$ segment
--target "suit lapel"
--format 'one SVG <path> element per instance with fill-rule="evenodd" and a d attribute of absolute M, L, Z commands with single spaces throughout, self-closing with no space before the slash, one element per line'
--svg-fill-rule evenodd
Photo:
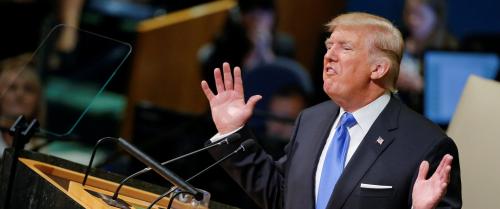
<path fill-rule="evenodd" d="M 340 209 L 356 187 L 360 186 L 360 181 L 365 174 L 378 157 L 392 142 L 394 138 L 390 131 L 397 128 L 397 120 L 401 106 L 398 100 L 392 97 L 391 100 L 375 121 L 348 163 L 337 183 L 331 197 L 327 208 L 336 209 Z M 379 137 L 383 139 L 383 144 L 378 141 Z"/>

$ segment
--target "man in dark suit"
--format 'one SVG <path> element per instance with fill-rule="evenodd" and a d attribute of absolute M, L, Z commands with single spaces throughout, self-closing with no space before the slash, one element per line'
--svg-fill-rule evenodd
<path fill-rule="evenodd" d="M 441 129 L 407 107 L 392 95 L 398 74 L 403 47 L 403 41 L 400 33 L 387 19 L 364 13 L 349 13 L 337 17 L 328 24 L 331 35 L 325 42 L 327 50 L 325 55 L 323 72 L 324 90 L 331 100 L 304 110 L 296 121 L 294 133 L 282 159 L 274 161 L 258 146 L 225 162 L 223 167 L 262 208 L 309 209 L 348 209 L 367 208 L 400 209 L 461 208 L 461 187 L 457 148 L 453 141 L 443 133 Z M 212 92 L 204 80 L 202 88 L 210 103 L 213 119 L 219 133 L 210 140 L 214 141 L 235 132 L 241 133 L 243 139 L 253 138 L 252 133 L 244 125 L 251 115 L 254 107 L 261 97 L 254 94 L 245 104 L 240 69 L 234 67 L 234 80 L 229 64 L 224 62 L 222 75 L 219 68 L 214 70 L 217 94 Z M 234 150 L 237 144 L 211 152 L 214 157 L 219 158 Z"/>

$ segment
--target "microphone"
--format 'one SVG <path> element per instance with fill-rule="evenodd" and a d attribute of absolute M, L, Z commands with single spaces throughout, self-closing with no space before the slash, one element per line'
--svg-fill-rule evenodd
<path fill-rule="evenodd" d="M 229 154 L 220 159 L 206 168 L 189 178 L 185 181 L 189 181 L 205 172 L 211 168 L 217 165 L 227 159 L 233 156 L 239 152 L 241 151 L 245 151 L 254 146 L 256 143 L 254 139 L 248 139 L 241 143 L 241 144 L 238 148 Z"/>
<path fill-rule="evenodd" d="M 162 166 L 147 155 L 132 145 L 122 138 L 118 138 L 118 144 L 127 152 L 145 164 L 161 176 L 176 186 L 181 188 L 190 193 L 194 196 L 196 200 L 200 200 L 203 198 L 203 194 L 195 189 L 193 186 L 184 181 L 174 173 L 167 169 Z"/>
<path fill-rule="evenodd" d="M 188 193 L 192 194 L 195 199 L 199 201 L 203 199 L 203 193 L 197 190 L 191 185 L 184 181 L 179 177 L 175 174 L 169 170 L 163 167 L 147 155 L 129 143 L 125 140 L 121 138 L 106 137 L 99 140 L 95 146 L 83 181 L 81 185 L 85 185 L 88 175 L 90 171 L 90 166 L 92 165 L 93 157 L 95 153 L 97 148 L 102 142 L 110 140 L 118 143 L 119 146 L 127 152 L 145 164 L 149 167 L 154 171 L 177 187 L 181 188 Z M 87 191 L 91 194 L 101 199 L 109 205 L 120 208 L 127 209 L 131 207 L 127 203 L 120 199 L 116 200 L 109 197 L 109 196 L 88 190 Z"/>
<path fill-rule="evenodd" d="M 255 145 L 256 143 L 254 139 L 248 139 L 241 143 L 241 144 L 237 149 L 220 159 L 215 162 L 206 168 L 197 173 L 186 180 L 186 182 L 188 182 L 195 178 L 204 173 L 213 167 L 219 164 L 225 160 L 235 155 L 239 152 L 248 150 L 249 149 Z M 156 199 L 152 202 L 148 208 L 149 209 L 151 208 L 158 202 L 163 198 L 168 195 L 174 191 L 178 189 L 178 187 L 174 187 L 162 194 Z M 167 209 L 170 208 L 174 198 L 171 198 L 168 205 Z M 199 202 L 201 200 L 195 199 Z M 179 192 L 177 193 L 183 193 L 181 192 L 183 191 Z"/>
<path fill-rule="evenodd" d="M 161 165 L 165 166 L 165 165 L 173 162 L 178 160 L 198 153 L 214 147 L 222 145 L 229 144 L 241 138 L 240 134 L 236 133 L 234 133 L 225 138 L 222 139 L 209 145 L 202 148 L 194 151 L 175 158 L 161 163 Z M 119 192 L 124 184 L 129 180 L 145 173 L 150 171 L 152 169 L 149 167 L 147 167 L 124 178 L 119 184 L 112 197 L 112 199 L 116 200 L 118 196 Z"/>

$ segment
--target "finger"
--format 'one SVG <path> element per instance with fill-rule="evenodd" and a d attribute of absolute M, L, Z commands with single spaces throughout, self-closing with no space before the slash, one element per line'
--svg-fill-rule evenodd
<path fill-rule="evenodd" d="M 445 165 L 444 167 L 439 174 L 439 177 L 441 181 L 445 182 L 449 182 L 451 170 L 451 165 Z"/>
<path fill-rule="evenodd" d="M 243 85 L 241 74 L 241 69 L 239 67 L 235 67 L 234 72 L 234 90 L 242 95 L 244 94 L 244 90 Z"/>
<path fill-rule="evenodd" d="M 447 188 L 448 184 L 447 183 L 443 183 L 439 186 L 441 186 L 440 190 L 441 188 L 439 199 L 443 198 L 446 194 L 447 192 Z"/>
<path fill-rule="evenodd" d="M 422 163 L 420 165 L 418 174 L 417 179 L 418 180 L 426 180 L 426 178 L 429 168 L 429 163 L 426 161 L 422 161 Z"/>
<path fill-rule="evenodd" d="M 217 94 L 218 94 L 224 91 L 224 86 L 221 73 L 219 68 L 215 68 L 214 73 L 215 82 L 216 86 Z"/>
<path fill-rule="evenodd" d="M 451 155 L 447 154 L 446 156 L 445 154 L 446 160 L 444 163 L 443 175 L 447 177 L 449 177 L 450 172 L 451 170 L 453 158 Z"/>
<path fill-rule="evenodd" d="M 442 170 L 444 170 L 442 174 L 441 172 L 441 181 L 442 181 L 446 183 L 450 182 L 450 176 L 451 170 L 451 166 L 447 166 Z"/>
<path fill-rule="evenodd" d="M 443 183 L 441 184 L 443 189 L 445 189 L 447 187 L 448 183 Z"/>
<path fill-rule="evenodd" d="M 232 90 L 233 88 L 233 79 L 231 73 L 231 69 L 229 63 L 225 62 L 224 64 L 223 62 L 223 67 L 224 85 L 226 90 Z"/>
<path fill-rule="evenodd" d="M 249 98 L 249 101 L 248 99 L 246 106 L 247 104 L 247 108 L 249 108 L 250 112 L 254 112 L 253 111 L 257 102 L 262 99 L 262 96 L 258 95 L 253 95 L 253 96 Z"/>
<path fill-rule="evenodd" d="M 438 173 L 440 175 L 445 175 L 442 173 L 446 171 L 445 170 L 444 168 L 448 167 L 446 166 L 451 166 L 451 164 L 453 157 L 451 155 L 447 154 L 442 158 L 442 159 L 438 167 L 435 172 L 436 173 Z"/>
<path fill-rule="evenodd" d="M 211 101 L 214 96 L 213 92 L 211 90 L 208 85 L 208 84 L 204 79 L 201 83 L 201 86 L 204 93 L 208 100 L 209 101 Z"/>
<path fill-rule="evenodd" d="M 437 168 L 436 167 L 435 173 L 439 173 L 437 174 L 441 173 L 444 167 L 445 162 L 446 162 L 447 157 L 445 154 L 441 160 Z"/>

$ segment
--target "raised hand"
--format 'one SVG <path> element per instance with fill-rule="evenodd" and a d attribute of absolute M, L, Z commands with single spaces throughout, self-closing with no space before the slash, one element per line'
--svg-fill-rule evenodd
<path fill-rule="evenodd" d="M 413 209 L 432 209 L 436 207 L 446 192 L 447 186 L 450 180 L 451 165 L 453 158 L 450 154 L 446 154 L 442 159 L 434 174 L 428 179 L 425 179 L 429 170 L 429 164 L 427 161 L 423 161 L 420 166 L 418 176 L 414 185 L 412 194 L 413 204 Z"/>
<path fill-rule="evenodd" d="M 202 89 L 210 104 L 213 120 L 219 133 L 224 134 L 232 131 L 244 125 L 251 116 L 256 103 L 262 98 L 260 95 L 254 95 L 249 98 L 248 102 L 244 101 L 243 85 L 241 75 L 241 70 L 238 66 L 234 68 L 234 81 L 232 75 L 230 65 L 227 63 L 223 63 L 223 70 L 222 75 L 219 68 L 214 69 L 214 75 L 217 93 L 218 94 L 214 94 L 208 85 L 206 81 L 202 81 L 201 84 Z"/>

